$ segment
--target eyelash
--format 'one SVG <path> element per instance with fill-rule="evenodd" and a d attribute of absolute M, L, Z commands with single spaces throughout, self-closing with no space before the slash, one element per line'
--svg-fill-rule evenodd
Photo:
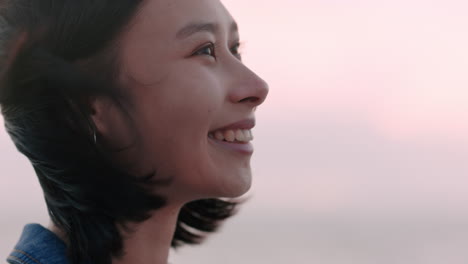
<path fill-rule="evenodd" d="M 199 49 L 194 53 L 193 52 L 193 56 L 197 56 L 201 55 L 210 56 L 216 59 L 216 52 L 215 47 L 216 47 L 214 43 L 210 42 L 210 43 L 204 46 Z M 240 60 L 241 60 L 241 53 L 238 51 L 241 45 L 238 41 L 238 43 L 235 43 L 233 47 L 230 50 L 232 54 L 233 55 Z M 211 52 L 208 54 L 202 52 L 208 50 L 206 49 L 211 49 Z"/>

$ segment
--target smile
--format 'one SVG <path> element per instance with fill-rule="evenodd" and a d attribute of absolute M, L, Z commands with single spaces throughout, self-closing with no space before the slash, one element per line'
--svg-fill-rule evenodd
<path fill-rule="evenodd" d="M 253 138 L 251 130 L 247 129 L 240 129 L 234 130 L 228 129 L 230 130 L 219 130 L 208 134 L 209 141 L 216 145 L 228 150 L 237 152 L 246 155 L 250 155 L 254 152 L 253 146 L 250 142 Z"/>
<path fill-rule="evenodd" d="M 222 141 L 234 143 L 247 143 L 253 140 L 253 136 L 251 130 L 249 129 L 238 129 L 234 130 L 232 129 L 229 129 L 225 130 L 220 130 L 213 132 L 209 133 L 208 136 L 213 139 L 215 139 L 219 141 Z"/>

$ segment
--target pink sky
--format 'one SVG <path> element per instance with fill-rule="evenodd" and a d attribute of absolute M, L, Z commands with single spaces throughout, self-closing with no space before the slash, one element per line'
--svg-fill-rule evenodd
<path fill-rule="evenodd" d="M 272 86 L 268 109 L 271 113 L 285 115 L 283 108 L 294 109 L 296 114 L 307 116 L 318 111 L 345 112 L 367 119 L 391 137 L 418 137 L 422 134 L 439 134 L 465 140 L 468 129 L 468 103 L 466 105 L 468 76 L 465 71 L 468 67 L 468 36 L 466 32 L 468 21 L 465 13 L 459 11 L 468 9 L 466 2 L 442 1 L 287 1 L 247 1 L 243 3 L 224 1 L 239 20 L 242 35 L 246 41 L 246 62 L 259 72 Z"/>
<path fill-rule="evenodd" d="M 255 188 L 259 203 L 277 205 L 273 197 L 281 192 L 284 207 L 299 207 L 307 210 L 354 207 L 375 207 L 385 203 L 394 208 L 429 207 L 433 204 L 458 208 L 468 204 L 468 197 L 465 193 L 468 186 L 468 124 L 468 36 L 468 18 L 463 10 L 468 10 L 467 1 L 329 1 L 243 1 L 225 0 L 226 4 L 240 24 L 241 36 L 245 41 L 245 62 L 270 83 L 270 94 L 268 100 L 258 114 L 256 168 L 259 172 Z"/>

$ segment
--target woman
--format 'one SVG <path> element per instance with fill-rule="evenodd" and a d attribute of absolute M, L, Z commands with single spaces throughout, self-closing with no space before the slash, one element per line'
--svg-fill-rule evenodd
<path fill-rule="evenodd" d="M 1 7 L 1 72 L 0 103 L 6 129 L 18 150 L 31 161 L 43 190 L 51 221 L 47 228 L 37 224 L 26 225 L 20 240 L 8 258 L 9 263 L 79 263 L 124 263 L 154 264 L 167 263 L 169 249 L 185 243 L 200 243 L 205 233 L 215 231 L 220 222 L 233 214 L 237 203 L 223 198 L 239 197 L 251 187 L 250 157 L 253 151 L 251 130 L 255 124 L 254 111 L 266 98 L 268 91 L 266 83 L 242 64 L 239 52 L 239 38 L 236 23 L 219 0 L 14 0 Z"/>

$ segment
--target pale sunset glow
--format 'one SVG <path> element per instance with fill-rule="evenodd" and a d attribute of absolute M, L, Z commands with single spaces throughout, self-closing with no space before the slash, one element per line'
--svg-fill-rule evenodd
<path fill-rule="evenodd" d="M 247 41 L 245 51 L 246 62 L 262 73 L 272 86 L 269 109 L 283 115 L 285 108 L 296 109 L 295 114 L 307 116 L 322 111 L 354 113 L 362 119 L 366 119 L 391 137 L 411 137 L 422 134 L 449 136 L 464 140 L 468 131 L 468 88 L 468 75 L 466 71 L 468 67 L 468 36 L 466 32 L 468 21 L 464 13 L 459 11 L 467 7 L 462 1 L 307 1 L 293 0 L 286 3 L 281 1 L 255 1 L 262 4 L 255 5 L 226 2 L 234 14 L 248 14 L 249 18 L 241 21 L 241 34 Z M 263 20 L 257 14 L 268 14 L 272 18 Z M 263 42 L 254 42 L 255 36 L 260 36 Z"/>

